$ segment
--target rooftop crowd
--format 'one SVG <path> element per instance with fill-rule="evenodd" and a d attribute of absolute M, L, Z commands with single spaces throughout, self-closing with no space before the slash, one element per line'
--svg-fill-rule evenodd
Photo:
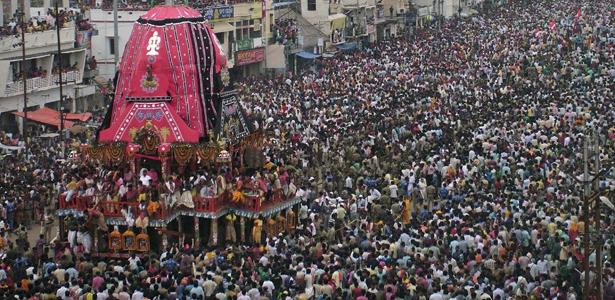
<path fill-rule="evenodd" d="M 24 299 L 355 299 L 577 299 L 582 295 L 583 269 L 582 233 L 584 228 L 579 184 L 567 174 L 578 174 L 582 169 L 581 150 L 588 132 L 596 132 L 602 145 L 600 156 L 606 162 L 613 160 L 615 68 L 614 2 L 610 0 L 511 2 L 484 15 L 449 20 L 441 25 L 418 30 L 415 37 L 384 40 L 359 51 L 319 61 L 316 71 L 276 78 L 247 80 L 241 84 L 242 101 L 248 116 L 268 132 L 269 141 L 263 149 L 268 162 L 285 169 L 284 180 L 279 180 L 285 191 L 303 199 L 298 215 L 297 230 L 265 241 L 266 247 L 229 243 L 222 247 L 172 245 L 159 255 L 133 256 L 126 260 L 99 260 L 74 244 L 52 243 L 43 235 L 35 245 L 11 245 L 0 239 L 5 254 L 0 269 L 0 296 Z M 74 171 L 73 166 L 55 162 L 59 148 L 32 143 L 31 153 L 19 155 L 0 165 L 5 204 L 2 218 L 15 235 L 28 218 L 15 219 L 13 203 L 53 203 L 58 193 L 75 188 L 77 181 L 87 182 L 84 188 L 105 189 L 104 181 Z M 615 293 L 615 242 L 608 237 L 615 220 L 607 211 L 602 219 L 605 242 L 602 279 L 591 271 L 592 287 L 600 279 L 607 299 Z M 140 174 L 148 184 L 157 175 Z M 39 220 L 45 221 L 45 209 L 38 209 Z M 608 185 L 611 172 L 600 185 Z M 595 255 L 590 256 L 590 265 L 595 266 Z"/>
<path fill-rule="evenodd" d="M 9 19 L 9 22 L 0 28 L 0 38 L 13 35 L 20 35 L 24 28 L 26 33 L 30 33 L 56 29 L 56 12 L 49 8 L 45 15 L 41 15 L 40 12 L 35 16 L 33 16 L 23 24 L 20 17 L 15 14 L 13 18 Z M 60 10 L 59 21 L 61 28 L 64 28 L 68 22 L 77 21 L 79 26 L 80 30 L 86 30 L 88 26 L 91 27 L 87 21 L 83 19 L 81 14 L 76 12 L 73 10 Z"/>

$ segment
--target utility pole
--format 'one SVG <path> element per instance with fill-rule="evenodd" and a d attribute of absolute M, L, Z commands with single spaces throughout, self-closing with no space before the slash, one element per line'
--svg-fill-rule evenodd
<path fill-rule="evenodd" d="M 589 214 L 589 196 L 590 192 L 589 169 L 588 163 L 589 155 L 589 137 L 587 134 L 584 138 L 583 155 L 583 209 L 584 231 L 584 237 L 583 241 L 584 245 L 584 287 L 583 289 L 584 299 L 588 299 L 590 288 L 590 270 L 589 263 L 590 249 Z"/>
<path fill-rule="evenodd" d="M 594 230 L 596 233 L 595 249 L 596 253 L 596 262 L 595 266 L 597 270 L 596 279 L 595 291 L 597 300 L 602 300 L 602 258 L 601 260 L 603 243 L 602 244 L 601 221 L 601 201 L 597 197 L 595 201 L 594 212 L 595 213 L 594 220 Z M 594 135 L 594 146 L 593 153 L 595 160 L 595 172 L 599 177 L 600 171 L 600 140 L 596 132 Z M 599 192 L 600 188 L 600 180 L 594 180 L 594 190 Z"/>
<path fill-rule="evenodd" d="M 113 5 L 114 27 L 114 44 L 113 42 L 114 50 L 114 70 L 115 70 L 114 74 L 117 73 L 118 64 L 119 62 L 119 41 L 118 20 L 118 0 L 113 0 Z"/>
<path fill-rule="evenodd" d="M 56 23 L 57 45 L 58 65 L 59 79 L 60 107 L 60 140 L 62 147 L 62 158 L 65 154 L 64 127 L 64 102 L 63 87 L 64 81 L 62 69 L 62 54 L 61 49 L 60 26 L 60 15 L 58 2 L 61 0 L 55 0 L 56 19 Z"/>
<path fill-rule="evenodd" d="M 21 22 L 21 36 L 22 58 L 22 68 L 23 94 L 23 108 L 24 116 L 22 124 L 22 136 L 24 139 L 25 147 L 26 158 L 28 154 L 28 143 L 27 122 L 28 118 L 27 101 L 27 77 L 25 67 L 26 69 L 26 57 L 25 34 L 26 28 L 25 23 L 25 9 L 30 9 L 25 7 L 25 0 L 22 0 L 22 8 L 20 12 L 19 11 Z"/>
<path fill-rule="evenodd" d="M 600 153 L 600 144 L 598 132 L 594 132 L 592 135 L 586 134 L 584 139 L 583 156 L 584 171 L 582 180 L 575 179 L 583 184 L 583 219 L 585 224 L 583 236 L 584 256 L 584 276 L 583 299 L 602 299 L 602 252 L 603 244 L 601 226 L 601 196 L 611 192 L 600 189 L 600 178 L 604 177 L 612 167 L 610 166 L 601 170 Z M 594 286 L 591 285 L 590 274 L 593 271 L 589 264 L 589 258 L 591 254 L 591 235 L 596 235 L 595 239 L 594 248 L 596 252 L 595 275 L 596 273 Z M 590 159 L 590 155 L 589 151 L 592 151 L 591 155 L 594 155 L 594 163 L 595 173 L 590 176 L 589 167 Z M 590 216 L 589 210 L 593 202 L 593 225 L 594 231 L 590 234 L 589 226 Z M 590 143 L 594 143 L 593 144 L 590 150 Z"/>

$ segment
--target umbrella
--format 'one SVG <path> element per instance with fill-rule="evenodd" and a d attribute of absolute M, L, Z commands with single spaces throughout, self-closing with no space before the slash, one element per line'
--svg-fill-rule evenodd
<path fill-rule="evenodd" d="M 76 125 L 71 127 L 68 129 L 71 133 L 75 134 L 78 134 L 83 133 L 87 131 L 87 127 L 82 125 Z"/>

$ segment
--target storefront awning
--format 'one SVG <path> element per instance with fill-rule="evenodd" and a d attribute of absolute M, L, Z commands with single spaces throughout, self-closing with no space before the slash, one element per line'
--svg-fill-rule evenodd
<path fill-rule="evenodd" d="M 70 120 L 75 120 L 85 122 L 89 120 L 92 116 L 92 114 L 88 112 L 84 113 L 66 113 L 65 115 L 65 119 Z"/>
<path fill-rule="evenodd" d="M 216 33 L 227 32 L 234 31 L 236 27 L 227 22 L 217 22 L 215 23 L 211 23 L 212 27 L 212 30 Z"/>
<path fill-rule="evenodd" d="M 346 42 L 348 43 L 344 43 L 336 45 L 337 48 L 342 51 L 352 51 L 357 49 L 357 43 L 355 42 Z"/>
<path fill-rule="evenodd" d="M 320 56 L 310 52 L 305 51 L 301 51 L 297 53 L 296 54 L 296 55 L 302 58 L 307 59 L 314 59 Z"/>
<path fill-rule="evenodd" d="M 37 110 L 27 112 L 27 119 L 40 123 L 60 128 L 60 112 L 49 108 L 44 107 Z M 63 122 L 65 128 L 69 128 L 73 126 L 73 122 L 69 121 L 65 119 Z M 21 117 L 25 117 L 25 112 L 12 112 L 14 114 Z"/>

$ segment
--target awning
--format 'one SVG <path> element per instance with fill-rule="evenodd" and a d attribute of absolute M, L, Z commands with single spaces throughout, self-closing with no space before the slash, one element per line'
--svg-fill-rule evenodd
<path fill-rule="evenodd" d="M 331 21 L 338 19 L 345 19 L 347 16 L 345 14 L 341 13 L 336 13 L 338 14 L 330 15 L 328 16 L 328 20 Z"/>
<path fill-rule="evenodd" d="M 44 107 L 35 111 L 27 112 L 27 119 L 40 123 L 60 128 L 60 112 L 49 108 Z M 73 126 L 73 122 L 66 120 L 65 119 L 63 123 L 65 128 L 69 128 Z M 24 112 L 12 112 L 16 115 L 21 117 L 25 117 Z"/>
<path fill-rule="evenodd" d="M 328 17 L 331 24 L 331 32 L 335 31 L 336 29 L 340 31 L 342 31 L 345 27 L 346 16 L 345 14 L 337 13 L 339 14 L 329 15 Z"/>
<path fill-rule="evenodd" d="M 307 59 L 314 59 L 320 56 L 310 52 L 305 51 L 301 51 L 297 53 L 296 54 L 296 55 L 302 58 Z"/>
<path fill-rule="evenodd" d="M 227 22 L 214 22 L 216 23 L 211 23 L 212 27 L 212 30 L 216 33 L 226 32 L 233 31 L 235 30 L 235 26 L 234 26 Z"/>
<path fill-rule="evenodd" d="M 84 113 L 66 113 L 65 115 L 65 119 L 70 120 L 75 120 L 85 122 L 89 120 L 92 116 L 92 114 L 88 112 Z"/>
<path fill-rule="evenodd" d="M 357 43 L 355 42 L 346 42 L 348 43 L 343 43 L 335 46 L 340 50 L 343 51 L 352 51 L 357 49 Z"/>

